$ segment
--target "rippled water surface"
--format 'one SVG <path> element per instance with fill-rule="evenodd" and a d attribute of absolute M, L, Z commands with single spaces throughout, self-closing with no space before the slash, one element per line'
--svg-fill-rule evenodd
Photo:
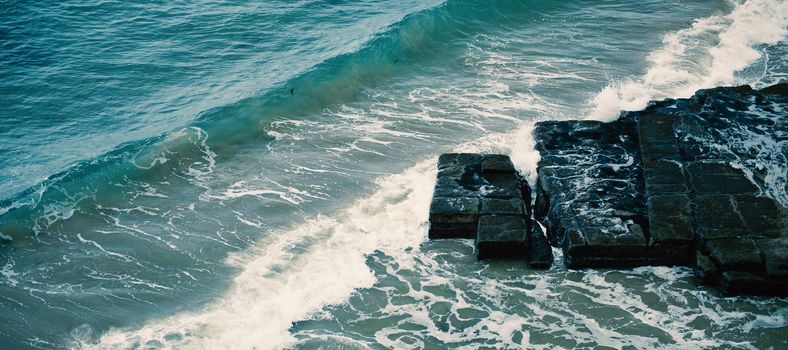
<path fill-rule="evenodd" d="M 449 150 L 510 153 L 519 169 L 533 180 L 537 157 L 529 131 L 537 120 L 578 118 L 614 120 L 620 109 L 639 110 L 651 99 L 689 96 L 699 88 L 746 83 L 761 87 L 786 79 L 788 4 L 780 0 L 722 1 L 531 1 L 411 0 L 386 3 L 363 1 L 168 2 L 164 3 L 0 2 L 0 323 L 0 348 L 364 349 L 369 348 L 756 348 L 788 348 L 788 300 L 771 298 L 724 298 L 711 289 L 696 284 L 688 267 L 652 267 L 627 270 L 566 270 L 558 260 L 549 271 L 536 271 L 517 261 L 476 262 L 470 240 L 426 241 L 426 222 L 438 155 Z"/>

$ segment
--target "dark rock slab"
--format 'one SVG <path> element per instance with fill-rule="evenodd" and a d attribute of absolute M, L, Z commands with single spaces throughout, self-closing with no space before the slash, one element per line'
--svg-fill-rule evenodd
<path fill-rule="evenodd" d="M 508 156 L 504 155 L 496 154 L 491 154 L 489 155 L 485 155 L 481 163 L 481 171 L 483 176 L 494 174 L 513 174 L 517 172 L 511 160 Z"/>
<path fill-rule="evenodd" d="M 759 189 L 745 174 L 741 169 L 734 168 L 728 162 L 692 162 L 686 163 L 686 169 L 694 193 L 747 194 L 758 194 Z"/>
<path fill-rule="evenodd" d="M 579 226 L 579 232 L 584 238 L 585 242 L 575 242 L 571 240 L 565 243 L 565 264 L 570 268 L 602 267 L 637 266 L 648 264 L 646 240 L 638 224 L 630 223 L 619 223 L 608 226 Z"/>
<path fill-rule="evenodd" d="M 782 237 L 775 239 L 762 239 L 757 241 L 759 249 L 763 253 L 765 272 L 769 281 L 783 284 L 788 282 L 788 237 Z M 788 289 L 786 289 L 786 293 L 788 293 Z"/>
<path fill-rule="evenodd" d="M 647 204 L 649 216 L 649 242 L 648 256 L 650 265 L 688 265 L 692 263 L 693 252 L 692 248 L 694 237 L 689 197 L 685 194 L 660 194 L 648 197 Z"/>
<path fill-rule="evenodd" d="M 675 136 L 674 127 L 675 119 L 671 114 L 660 111 L 655 111 L 652 113 L 645 113 L 637 115 L 639 121 L 638 125 L 639 143 L 644 160 L 658 159 L 671 160 L 675 160 L 679 158 L 678 146 L 675 141 Z"/>
<path fill-rule="evenodd" d="M 769 287 L 766 279 L 762 276 L 748 272 L 735 271 L 722 272 L 719 283 L 720 287 L 724 293 L 731 295 L 743 295 L 747 294 L 760 295 L 764 295 L 773 294 Z"/>
<path fill-rule="evenodd" d="M 696 257 L 694 271 L 695 277 L 700 281 L 707 284 L 714 283 L 718 280 L 719 276 L 719 271 L 716 266 L 708 256 L 700 252 L 697 252 Z"/>
<path fill-rule="evenodd" d="M 440 156 L 438 160 L 438 173 L 430 211 L 430 220 L 429 238 L 476 238 L 483 246 L 496 245 L 490 236 L 497 229 L 501 235 L 511 230 L 504 225 L 499 228 L 484 226 L 486 236 L 478 240 L 477 235 L 480 227 L 480 217 L 489 216 L 505 216 L 516 222 L 522 221 L 525 228 L 517 244 L 527 243 L 526 234 L 530 226 L 530 187 L 516 170 L 509 157 L 505 155 L 493 154 L 449 153 Z M 481 248 L 482 255 L 486 254 L 486 248 Z M 489 256 L 495 256 L 496 252 L 490 251 Z"/>
<path fill-rule="evenodd" d="M 537 195 L 534 213 L 536 218 L 545 224 L 550 241 L 564 250 L 565 263 L 571 268 L 617 266 L 623 263 L 630 266 L 647 264 L 647 220 L 643 193 L 644 186 L 637 137 L 636 122 L 625 118 L 611 123 L 591 121 L 556 121 L 538 123 L 534 131 L 537 149 L 541 155 L 537 172 Z"/>
<path fill-rule="evenodd" d="M 691 218 L 690 197 L 684 194 L 661 194 L 648 197 L 647 204 L 649 216 L 650 238 L 652 244 L 663 244 L 690 245 L 694 239 Z"/>
<path fill-rule="evenodd" d="M 694 208 L 695 235 L 700 244 L 709 240 L 732 237 L 745 236 L 750 233 L 740 216 L 737 214 L 738 210 L 733 199 L 730 195 L 722 195 L 717 194 L 713 195 L 694 195 L 692 204 Z"/>
<path fill-rule="evenodd" d="M 616 267 L 640 265 L 694 265 L 699 279 L 708 283 L 718 283 L 727 293 L 788 294 L 788 189 L 786 185 L 788 122 L 785 111 L 788 106 L 788 84 L 779 84 L 759 91 L 746 86 L 700 90 L 693 97 L 652 102 L 641 112 L 624 112 L 618 120 L 608 123 L 592 121 L 556 121 L 537 123 L 534 135 L 541 158 L 538 165 L 534 217 L 545 225 L 550 243 L 563 249 L 566 264 L 570 267 Z"/>
<path fill-rule="evenodd" d="M 527 247 L 528 241 L 528 226 L 525 219 L 521 216 L 511 215 L 482 215 L 479 221 L 476 242 L 476 246 L 477 258 L 480 260 L 492 258 L 496 258 L 517 257 L 525 259 L 528 255 L 528 251 Z"/>
<path fill-rule="evenodd" d="M 505 199 L 512 198 L 517 198 L 522 200 L 522 184 L 524 180 L 515 173 L 509 174 L 504 174 L 496 173 L 490 174 L 488 173 L 483 176 L 484 183 L 479 187 L 480 195 L 487 198 L 501 198 Z"/>
<path fill-rule="evenodd" d="M 526 213 L 523 200 L 520 198 L 481 198 L 481 208 L 480 215 L 515 215 L 523 217 Z"/>
<path fill-rule="evenodd" d="M 551 266 L 553 259 L 552 248 L 540 225 L 532 222 L 529 237 L 529 265 L 534 268 L 548 268 Z"/>
<path fill-rule="evenodd" d="M 476 197 L 433 197 L 430 208 L 430 229 L 428 235 L 430 239 L 443 238 L 475 238 L 478 223 L 480 208 L 480 199 Z"/>
<path fill-rule="evenodd" d="M 786 138 L 784 109 L 788 102 L 785 86 L 755 91 L 748 87 L 720 88 L 699 91 L 692 98 L 652 103 L 645 111 L 627 113 L 639 121 L 639 132 L 649 218 L 650 238 L 653 246 L 678 234 L 680 241 L 686 242 L 687 236 L 680 234 L 688 227 L 695 246 L 699 249 L 694 262 L 696 277 L 706 283 L 718 283 L 725 292 L 735 294 L 779 294 L 783 280 L 779 268 L 788 257 L 781 255 L 780 240 L 787 232 L 785 206 L 785 189 L 768 180 L 784 176 L 788 163 L 785 150 L 778 143 Z M 775 277 L 768 278 L 770 268 Z"/>
<path fill-rule="evenodd" d="M 437 166 L 439 171 L 449 168 L 455 168 L 464 169 L 465 167 L 472 166 L 479 164 L 483 158 L 483 154 L 471 153 L 447 153 L 439 156 L 438 162 Z"/>
<path fill-rule="evenodd" d="M 771 238 L 785 237 L 788 233 L 788 222 L 788 214 L 785 207 L 783 207 L 773 199 L 765 196 L 743 195 L 733 196 L 733 203 L 742 219 L 744 226 L 748 229 L 750 234 L 760 236 Z"/>
<path fill-rule="evenodd" d="M 755 241 L 751 239 L 736 237 L 709 241 L 706 243 L 704 249 L 712 260 L 717 268 L 722 271 L 729 271 L 733 270 L 742 271 L 749 271 L 757 273 L 763 269 L 763 264 L 760 251 Z"/>
<path fill-rule="evenodd" d="M 689 192 L 689 188 L 684 175 L 683 164 L 675 160 L 663 159 L 644 159 L 643 162 L 645 187 L 648 194 L 667 194 L 669 193 L 684 194 Z"/>
<path fill-rule="evenodd" d="M 506 258 L 518 258 L 527 259 L 532 266 L 542 268 L 549 267 L 552 261 L 552 249 L 543 234 L 535 234 L 531 216 L 531 188 L 517 171 L 508 156 L 495 154 L 450 153 L 441 155 L 438 160 L 438 174 L 430 211 L 429 238 L 475 238 L 477 259 Z"/>

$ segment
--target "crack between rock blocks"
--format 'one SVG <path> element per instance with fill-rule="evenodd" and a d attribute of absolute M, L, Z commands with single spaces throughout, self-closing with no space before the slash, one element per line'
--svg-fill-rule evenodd
<path fill-rule="evenodd" d="M 731 206 L 738 217 L 742 224 L 748 232 L 753 233 L 753 232 L 748 226 L 743 216 L 740 211 L 736 202 L 733 195 L 729 195 L 729 200 L 731 204 Z"/>

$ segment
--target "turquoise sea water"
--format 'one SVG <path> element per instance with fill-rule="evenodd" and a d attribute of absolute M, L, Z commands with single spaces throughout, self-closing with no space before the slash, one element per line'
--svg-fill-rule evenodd
<path fill-rule="evenodd" d="M 568 271 L 558 263 L 545 273 L 515 262 L 476 262 L 470 241 L 426 242 L 426 224 L 437 154 L 453 150 L 509 153 L 523 173 L 532 177 L 536 160 L 529 131 L 536 120 L 577 118 L 614 119 L 620 109 L 639 110 L 651 99 L 690 96 L 697 88 L 746 83 L 760 87 L 787 79 L 788 3 L 779 0 L 723 1 L 411 1 L 366 1 L 160 2 L 0 2 L 0 325 L 0 348 L 356 349 L 399 348 L 768 348 L 788 348 L 788 299 L 722 297 L 714 290 L 695 284 L 690 269 L 661 267 L 615 270 Z"/>

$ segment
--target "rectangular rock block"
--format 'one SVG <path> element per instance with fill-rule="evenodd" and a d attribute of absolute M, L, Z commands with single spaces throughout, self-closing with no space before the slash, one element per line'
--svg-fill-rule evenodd
<path fill-rule="evenodd" d="M 514 174 L 516 170 L 509 156 L 497 154 L 493 154 L 491 155 L 486 155 L 483 160 L 481 164 L 481 172 L 484 177 L 490 174 Z"/>
<path fill-rule="evenodd" d="M 731 270 L 759 273 L 764 272 L 760 249 L 754 240 L 746 238 L 728 238 L 709 241 L 704 245 L 704 250 L 715 264 L 720 271 L 733 271 Z"/>
<path fill-rule="evenodd" d="M 531 227 L 529 237 L 529 265 L 533 268 L 548 268 L 551 266 L 553 259 L 552 248 L 540 225 L 535 222 L 531 222 Z"/>
<path fill-rule="evenodd" d="M 748 272 L 734 271 L 728 271 L 722 273 L 719 280 L 720 289 L 726 294 L 731 295 L 769 295 L 779 297 L 784 297 L 788 296 L 788 284 L 784 281 L 775 281 L 767 280 L 764 276 Z"/>
<path fill-rule="evenodd" d="M 771 238 L 776 238 L 788 235 L 788 214 L 785 209 L 772 198 L 761 196 L 747 195 L 733 196 L 735 206 L 744 222 L 744 224 L 750 231 L 751 235 L 761 236 Z"/>
<path fill-rule="evenodd" d="M 498 199 L 500 198 L 481 198 L 481 208 L 480 215 L 517 215 L 521 216 L 525 215 L 524 203 L 522 199 L 518 198 Z"/>
<path fill-rule="evenodd" d="M 648 196 L 656 194 L 669 193 L 687 193 L 689 189 L 683 173 L 682 165 L 676 161 L 660 159 L 643 160 L 643 167 L 645 186 Z"/>
<path fill-rule="evenodd" d="M 756 241 L 764 257 L 764 266 L 767 277 L 770 282 L 779 283 L 788 283 L 788 237 L 782 237 L 774 239 L 760 239 Z"/>
<path fill-rule="evenodd" d="M 641 153 L 643 159 L 678 159 L 679 152 L 676 143 L 674 129 L 674 116 L 655 113 L 645 113 L 640 116 L 638 127 L 639 141 Z"/>
<path fill-rule="evenodd" d="M 619 247 L 628 246 L 638 247 L 640 249 L 645 250 L 646 244 L 646 240 L 639 225 L 630 222 L 622 224 L 628 227 L 621 227 L 622 223 L 617 223 L 616 226 L 581 226 L 580 229 L 586 239 L 588 246 L 597 246 L 607 248 L 610 254 L 619 255 Z M 622 254 L 629 254 L 631 248 L 625 248 L 627 251 L 621 251 Z"/>
<path fill-rule="evenodd" d="M 430 239 L 441 238 L 474 238 L 476 233 L 478 222 L 480 207 L 480 203 L 478 198 L 434 197 L 433 197 L 430 208 L 430 216 L 429 214 L 430 227 L 428 235 Z"/>
<path fill-rule="evenodd" d="M 482 158 L 482 154 L 470 153 L 446 153 L 440 155 L 438 159 L 438 167 L 439 171 L 445 168 L 452 167 L 463 167 L 475 164 L 480 162 Z"/>
<path fill-rule="evenodd" d="M 758 187 L 747 178 L 742 170 L 734 168 L 726 162 L 692 162 L 687 165 L 687 172 L 692 190 L 701 194 L 709 193 L 724 194 L 757 194 L 759 191 Z"/>
<path fill-rule="evenodd" d="M 522 199 L 522 187 L 521 189 L 522 180 L 515 174 L 504 174 L 497 173 L 493 174 L 484 175 L 484 179 L 488 184 L 481 186 L 479 190 L 481 196 L 492 198 L 518 198 Z"/>
<path fill-rule="evenodd" d="M 646 253 L 648 262 L 649 265 L 674 266 L 683 266 L 692 265 L 693 261 L 694 251 L 692 244 L 658 244 L 649 246 Z"/>
<path fill-rule="evenodd" d="M 695 214 L 693 218 L 694 220 L 696 239 L 701 245 L 708 240 L 744 236 L 750 232 L 746 227 L 738 214 L 733 202 L 733 198 L 728 195 L 713 194 L 715 195 L 696 195 L 692 200 Z"/>
<path fill-rule="evenodd" d="M 476 246 L 477 258 L 480 260 L 491 258 L 518 257 L 525 258 L 528 256 L 527 243 L 527 225 L 525 221 L 521 216 L 499 215 L 482 215 L 479 220 L 476 241 Z"/>
<path fill-rule="evenodd" d="M 449 153 L 439 156 L 437 178 L 430 210 L 430 220 L 429 238 L 475 238 L 480 212 L 490 213 L 498 211 L 502 214 L 529 215 L 526 204 L 523 200 L 523 193 L 530 193 L 527 183 L 520 177 L 508 156 L 496 154 Z M 481 203 L 483 197 L 485 202 Z"/>
<path fill-rule="evenodd" d="M 694 232 L 691 220 L 690 198 L 686 195 L 682 194 L 673 194 L 671 195 L 654 195 L 648 198 L 647 203 L 649 222 L 650 245 L 664 245 L 668 244 L 688 246 L 694 241 Z"/>
<path fill-rule="evenodd" d="M 474 166 L 472 164 L 468 165 L 453 165 L 444 167 L 438 171 L 436 183 L 434 190 L 433 196 L 438 197 L 477 197 L 480 195 L 479 190 L 479 186 L 483 183 Z"/>
<path fill-rule="evenodd" d="M 766 279 L 762 276 L 747 272 L 735 271 L 728 271 L 722 273 L 719 281 L 721 290 L 726 294 L 731 295 L 743 295 L 752 294 L 757 295 L 774 294 L 774 292 L 770 292 Z"/>
<path fill-rule="evenodd" d="M 675 140 L 674 123 L 675 119 L 672 115 L 653 112 L 651 113 L 643 113 L 640 117 L 638 127 L 639 138 L 641 144 L 674 144 Z"/>
<path fill-rule="evenodd" d="M 577 223 L 574 229 L 566 230 L 563 243 L 565 263 L 570 268 L 603 267 L 620 267 L 640 266 L 648 264 L 647 244 L 639 225 L 630 222 L 622 226 L 618 224 L 614 226 L 585 226 Z"/>

